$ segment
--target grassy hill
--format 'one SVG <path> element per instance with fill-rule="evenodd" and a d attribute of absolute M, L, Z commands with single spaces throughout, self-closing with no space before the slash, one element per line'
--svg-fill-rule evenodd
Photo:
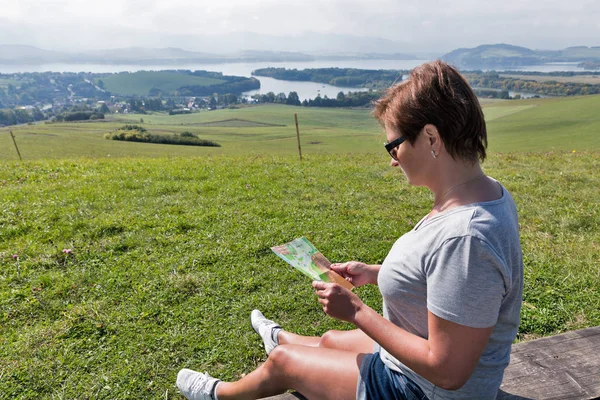
<path fill-rule="evenodd" d="M 265 105 L 173 116 L 161 114 L 111 116 L 104 122 L 68 123 L 25 125 L 10 128 L 14 133 L 24 159 L 85 157 L 198 156 L 244 153 L 258 155 L 282 154 L 294 157 L 297 152 L 297 144 L 294 113 L 298 113 L 303 154 L 380 153 L 385 156 L 381 148 L 385 138 L 382 129 L 366 109 L 343 109 L 307 108 L 277 105 Z M 600 151 L 600 142 L 597 138 L 600 122 L 596 112 L 600 107 L 600 96 L 484 102 L 483 108 L 488 124 L 489 152 Z M 144 121 L 143 126 L 152 133 L 167 134 L 190 131 L 202 138 L 222 144 L 220 148 L 204 148 L 110 141 L 104 139 L 104 134 L 126 124 L 139 122 L 141 116 Z M 7 128 L 1 128 L 0 133 L 0 160 L 17 159 L 16 153 Z"/>
<path fill-rule="evenodd" d="M 205 371 L 224 379 L 237 379 L 265 360 L 263 345 L 248 323 L 248 315 L 256 307 L 291 331 L 318 336 L 329 329 L 350 329 L 349 325 L 326 318 L 317 303 L 308 279 L 272 254 L 269 248 L 305 234 L 332 262 L 353 259 L 380 264 L 397 237 L 409 230 L 429 210 L 433 199 L 425 189 L 409 187 L 399 170 L 389 168 L 389 157 L 381 147 L 386 138 L 368 110 L 324 109 L 269 105 L 177 116 L 162 114 L 119 116 L 104 122 L 12 126 L 25 161 L 19 162 L 7 129 L 0 129 L 0 388 L 0 399 L 78 398 L 82 399 L 113 398 L 181 399 L 174 384 L 178 369 L 185 367 Z M 525 269 L 524 301 L 519 341 L 600 324 L 600 200 L 597 195 L 600 172 L 599 110 L 600 96 L 485 102 L 484 109 L 490 136 L 490 156 L 483 168 L 512 192 L 519 210 Z M 138 123 L 143 116 L 143 126 L 153 133 L 192 132 L 221 144 L 221 149 L 110 141 L 102 135 L 126 123 Z M 368 305 L 381 312 L 381 298 L 376 287 L 358 288 L 357 292 Z M 304 160 L 298 162 L 294 114 L 299 114 Z"/>
<path fill-rule="evenodd" d="M 181 87 L 196 85 L 205 86 L 224 83 L 224 80 L 196 76 L 170 71 L 140 71 L 133 73 L 122 73 L 114 74 L 101 78 L 104 84 L 104 88 L 109 92 L 124 95 L 132 95 L 147 96 L 151 89 L 155 88 L 169 95 Z"/>
<path fill-rule="evenodd" d="M 175 387 L 176 372 L 183 367 L 206 371 L 223 379 L 237 379 L 265 359 L 262 343 L 247 320 L 252 309 L 257 307 L 292 331 L 316 336 L 330 329 L 347 329 L 351 326 L 327 318 L 320 309 L 308 279 L 277 258 L 269 248 L 305 234 L 332 261 L 356 259 L 379 264 L 398 236 L 407 231 L 428 211 L 433 199 L 425 190 L 408 186 L 399 170 L 390 168 L 383 150 L 371 155 L 344 153 L 349 147 L 339 147 L 336 154 L 311 154 L 302 162 L 284 155 L 250 155 L 244 152 L 224 157 L 182 157 L 13 161 L 0 162 L 0 372 L 0 399 L 78 398 L 83 399 L 111 398 L 181 399 Z M 519 340 L 600 324 L 600 289 L 598 278 L 600 247 L 600 205 L 597 193 L 600 165 L 597 153 L 564 153 L 556 154 L 493 154 L 485 165 L 486 171 L 506 185 L 519 205 L 526 283 Z M 381 311 L 381 297 L 374 286 L 356 290 L 369 306 Z"/>

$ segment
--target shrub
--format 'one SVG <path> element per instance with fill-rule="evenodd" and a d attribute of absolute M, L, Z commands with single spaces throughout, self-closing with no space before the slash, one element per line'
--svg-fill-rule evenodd
<path fill-rule="evenodd" d="M 105 139 L 116 140 L 149 143 L 182 145 L 220 147 L 219 144 L 211 141 L 198 138 L 195 134 L 188 131 L 183 132 L 179 134 L 169 135 L 154 135 L 148 132 L 145 128 L 135 125 L 125 125 L 113 132 L 105 134 Z"/>
<path fill-rule="evenodd" d="M 143 127 L 136 125 L 124 125 L 120 128 L 118 129 L 128 131 L 135 130 L 142 132 L 146 132 L 147 130 Z"/>
<path fill-rule="evenodd" d="M 98 112 L 84 111 L 77 111 L 73 112 L 68 112 L 61 114 L 60 119 L 66 122 L 76 121 L 104 119 L 104 114 Z"/>

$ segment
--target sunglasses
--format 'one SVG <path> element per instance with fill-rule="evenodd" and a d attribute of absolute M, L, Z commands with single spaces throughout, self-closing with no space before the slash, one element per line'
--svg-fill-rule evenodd
<path fill-rule="evenodd" d="M 392 158 L 396 161 L 398 161 L 398 159 L 394 150 L 406 140 L 406 136 L 401 136 L 389 143 L 385 143 L 384 146 L 386 150 Z"/>

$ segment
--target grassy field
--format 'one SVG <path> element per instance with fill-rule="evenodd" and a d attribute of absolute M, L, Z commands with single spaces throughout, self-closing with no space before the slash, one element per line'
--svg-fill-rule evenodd
<path fill-rule="evenodd" d="M 577 75 L 568 77 L 566 76 L 535 76 L 529 75 L 507 74 L 503 73 L 499 75 L 504 78 L 510 78 L 526 80 L 533 80 L 539 82 L 544 82 L 553 81 L 565 83 L 571 83 L 594 84 L 600 84 L 600 76 L 596 75 Z"/>
<path fill-rule="evenodd" d="M 18 159 L 8 131 L 13 131 L 24 159 L 93 157 L 98 158 L 113 157 L 207 156 L 244 153 L 256 155 L 282 154 L 292 156 L 297 153 L 297 144 L 294 113 L 298 113 L 303 154 L 331 154 L 380 152 L 385 137 L 380 126 L 365 109 L 326 109 L 273 105 L 265 105 L 173 116 L 164 113 L 143 115 L 113 115 L 103 122 L 26 125 L 0 129 L 0 160 Z M 600 129 L 600 96 L 583 96 L 581 97 L 535 99 L 512 101 L 485 102 L 483 106 L 488 124 L 490 152 L 570 151 L 600 150 L 597 133 Z M 144 121 L 143 126 L 152 133 L 174 133 L 190 131 L 202 138 L 222 144 L 221 148 L 205 148 L 107 141 L 103 135 L 127 123 L 139 123 L 141 117 Z"/>
<path fill-rule="evenodd" d="M 152 88 L 158 89 L 164 93 L 169 94 L 183 86 L 195 85 L 204 86 L 223 83 L 223 80 L 188 75 L 180 73 L 164 71 L 140 71 L 133 73 L 124 73 L 114 74 L 101 78 L 105 87 L 108 92 L 125 95 L 132 95 L 147 96 Z"/>
<path fill-rule="evenodd" d="M 248 315 L 256 307 L 291 331 L 312 335 L 350 327 L 323 315 L 307 278 L 276 257 L 269 248 L 305 234 L 332 261 L 355 259 L 379 264 L 398 236 L 407 231 L 429 210 L 433 200 L 426 190 L 408 186 L 399 170 L 388 168 L 389 156 L 381 149 L 385 136 L 366 110 L 312 109 L 282 106 L 264 106 L 177 116 L 163 114 L 122 116 L 105 122 L 12 126 L 25 161 L 19 163 L 6 127 L 0 133 L 0 399 L 181 399 L 174 385 L 177 372 L 182 366 L 205 371 L 223 379 L 237 379 L 266 359 L 260 340 L 250 327 Z M 600 96 L 485 103 L 491 153 L 484 170 L 511 190 L 519 209 L 525 268 L 524 302 L 519 341 L 600 324 L 600 141 L 598 137 Z M 151 133 L 191 131 L 223 145 L 219 149 L 118 142 L 103 139 L 103 134 L 126 123 L 140 123 Z M 368 287 L 356 290 L 367 304 L 380 311 L 382 301 L 376 288 Z M 293 113 L 299 114 L 304 160 L 298 161 Z"/>
<path fill-rule="evenodd" d="M 357 259 L 379 264 L 397 237 L 411 228 L 431 207 L 432 198 L 425 190 L 409 187 L 398 170 L 388 168 L 388 156 L 379 152 L 374 154 L 308 155 L 302 163 L 284 156 L 237 156 L 215 157 L 49 160 L 0 163 L 0 379 L 0 398 L 106 399 L 180 399 L 174 384 L 177 371 L 184 366 L 205 371 L 226 379 L 239 378 L 265 359 L 262 344 L 249 325 L 248 312 L 257 307 L 291 331 L 313 335 L 350 326 L 324 317 L 311 289 L 309 280 L 273 255 L 269 247 L 305 234 L 331 260 Z M 494 154 L 485 165 L 487 173 L 503 182 L 514 195 L 519 209 L 525 264 L 525 291 L 519 340 L 600 324 L 600 203 L 596 186 L 600 179 L 599 153 Z M 381 300 L 375 287 L 359 288 L 358 292 L 368 304 L 380 311 Z"/>

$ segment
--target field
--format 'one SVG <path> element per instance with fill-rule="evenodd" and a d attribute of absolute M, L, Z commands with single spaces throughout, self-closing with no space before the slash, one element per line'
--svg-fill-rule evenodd
<path fill-rule="evenodd" d="M 509 74 L 501 73 L 499 77 L 506 78 L 510 78 L 526 80 L 531 80 L 539 82 L 544 82 L 553 81 L 565 83 L 571 83 L 594 84 L 600 84 L 600 75 L 586 75 L 564 76 L 537 76 L 529 75 Z"/>
<path fill-rule="evenodd" d="M 389 156 L 381 149 L 385 136 L 366 110 L 315 109 L 281 106 L 262 106 L 178 116 L 160 114 L 123 116 L 106 122 L 12 126 L 25 161 L 19 162 L 6 127 L 0 133 L 0 399 L 182 399 L 175 386 L 176 372 L 186 366 L 226 379 L 237 379 L 265 360 L 264 347 L 247 319 L 252 308 L 258 308 L 290 331 L 317 336 L 329 329 L 347 329 L 351 327 L 323 315 L 307 278 L 276 257 L 269 248 L 305 234 L 332 262 L 353 259 L 380 264 L 394 241 L 429 211 L 433 199 L 425 189 L 408 186 L 399 170 L 389 168 Z M 518 341 L 600 324 L 600 150 L 598 109 L 600 96 L 496 102 L 484 105 L 490 136 L 490 158 L 483 164 L 487 173 L 502 182 L 513 195 L 519 210 L 525 269 L 524 303 Z M 125 123 L 140 123 L 152 132 L 193 132 L 224 145 L 219 149 L 118 142 L 103 139 L 103 134 Z M 376 287 L 356 289 L 368 305 L 381 312 L 381 299 Z M 293 113 L 299 113 L 304 159 L 299 162 Z"/>
<path fill-rule="evenodd" d="M 124 73 L 114 74 L 101 78 L 105 87 L 109 92 L 117 94 L 147 96 L 152 88 L 158 89 L 164 93 L 169 94 L 183 86 L 188 86 L 195 85 L 204 86 L 223 83 L 223 80 L 193 76 L 180 73 L 164 71 L 140 71 L 133 73 Z"/>
<path fill-rule="evenodd" d="M 16 81 L 18 80 L 10 79 L 0 78 L 0 89 L 7 90 L 8 86 L 11 85 L 17 86 L 22 82 Z"/>
<path fill-rule="evenodd" d="M 105 122 L 66 123 L 26 125 L 0 129 L 0 160 L 18 159 L 8 131 L 12 130 L 24 159 L 91 157 L 100 158 L 108 157 L 165 156 L 206 156 L 243 153 L 255 155 L 279 154 L 292 156 L 297 153 L 297 144 L 294 113 L 298 113 L 303 154 L 333 154 L 382 152 L 381 146 L 385 139 L 382 129 L 366 109 L 322 109 L 276 105 L 265 105 L 173 116 L 164 113 L 143 115 L 137 114 L 110 116 Z M 491 152 L 519 152 L 600 150 L 600 141 L 597 136 L 600 125 L 600 118 L 597 111 L 600 107 L 600 96 L 485 102 L 483 106 L 487 121 Z M 200 138 L 215 141 L 223 146 L 219 148 L 198 148 L 153 144 L 129 143 L 105 140 L 103 135 L 125 124 L 138 123 L 144 121 L 142 125 L 152 133 L 174 133 L 188 131 L 198 134 Z"/>

